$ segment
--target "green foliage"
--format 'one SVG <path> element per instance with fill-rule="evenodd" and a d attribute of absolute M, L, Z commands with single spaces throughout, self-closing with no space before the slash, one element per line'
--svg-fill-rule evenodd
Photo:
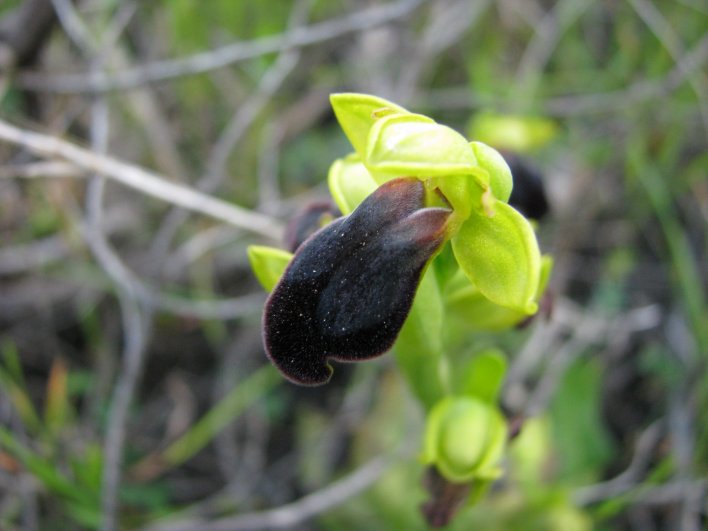
<path fill-rule="evenodd" d="M 425 181 L 427 207 L 453 208 L 446 242 L 428 264 L 390 358 L 361 365 L 325 390 L 273 389 L 280 377 L 269 368 L 239 380 L 251 397 L 235 391 L 211 405 L 219 357 L 231 347 L 259 359 L 248 338 L 258 322 L 258 309 L 236 321 L 183 316 L 188 300 L 175 313 L 158 306 L 142 383 L 138 387 L 128 421 L 119 528 L 133 529 L 162 516 L 184 518 L 204 508 L 216 519 L 326 486 L 371 455 L 414 444 L 422 419 L 451 397 L 497 403 L 508 365 L 518 370 L 529 358 L 515 359 L 529 334 L 520 328 L 544 294 L 552 264 L 550 256 L 534 255 L 531 229 L 505 206 L 512 188 L 507 164 L 497 150 L 531 156 L 548 174 L 555 220 L 536 229 L 558 262 L 556 319 L 540 333 L 556 335 L 538 362 L 502 394 L 515 414 L 518 385 L 529 392 L 552 371 L 566 372 L 557 348 L 573 360 L 541 417 L 527 420 L 503 453 L 504 479 L 484 497 L 462 508 L 448 530 L 584 531 L 627 527 L 629 518 L 648 517 L 656 528 L 674 519 L 684 500 L 649 492 L 656 485 L 671 494 L 678 478 L 701 479 L 708 470 L 708 413 L 705 197 L 708 156 L 706 149 L 705 7 L 703 2 L 571 2 L 473 3 L 474 16 L 450 21 L 445 3 L 423 2 L 414 13 L 372 31 L 355 31 L 296 49 L 300 61 L 249 125 L 227 159 L 223 186 L 208 192 L 247 207 L 258 203 L 261 170 L 270 171 L 286 207 L 262 211 L 280 218 L 299 197 L 316 195 L 329 166 L 328 189 L 344 216 L 351 213 L 379 184 L 404 172 Z M 18 529 L 36 513 L 39 529 L 99 529 L 103 437 L 123 336 L 113 285 L 82 242 L 84 180 L 41 179 L 5 179 L 0 194 L 0 239 L 14 255 L 2 251 L 2 265 L 41 255 L 39 267 L 29 262 L 21 273 L 0 273 L 3 328 L 0 351 L 0 470 L 4 478 L 29 480 L 31 498 L 8 489 L 0 511 L 0 529 Z M 110 154 L 195 186 L 233 115 L 247 115 L 265 76 L 273 82 L 275 51 L 208 72 L 108 93 Z M 92 36 L 111 35 L 103 67 L 112 75 L 192 56 L 213 57 L 222 46 L 245 47 L 285 34 L 293 5 L 307 8 L 306 26 L 364 9 L 364 3 L 317 0 L 305 3 L 174 0 L 125 4 L 107 0 L 77 10 Z M 253 284 L 240 265 L 249 237 L 239 233 L 207 250 L 197 264 L 158 280 L 145 251 L 164 236 L 164 207 L 110 185 L 105 197 L 109 243 L 155 297 L 209 296 L 198 308 L 227 309 L 215 297 L 244 294 Z M 0 90 L 0 109 L 6 119 L 88 145 L 88 105 L 103 95 L 28 90 L 35 76 L 55 77 L 94 69 L 58 21 L 36 62 L 9 74 Z M 306 525 L 326 529 L 429 529 L 416 509 L 426 498 L 421 461 L 404 457 L 368 489 Z M 581 509 L 574 505 L 576 488 L 610 479 L 634 458 L 636 439 L 650 421 L 659 419 L 681 433 L 665 433 L 627 492 Z M 212 444 L 237 419 L 237 452 L 263 446 L 264 456 L 238 467 L 255 469 L 247 498 L 217 492 L 229 481 L 218 467 L 227 436 Z M 293 255 L 279 249 L 255 245 L 247 254 L 260 284 L 270 292 Z M 323 109 L 323 93 L 382 86 L 430 119 L 375 96 L 335 93 L 332 104 L 351 146 Z M 180 225 L 173 256 L 198 248 L 214 228 L 195 215 Z M 608 332 L 589 339 L 569 321 L 579 314 L 609 324 Z M 130 107 L 146 94 L 152 97 L 162 125 Z M 7 169 L 36 160 L 2 145 Z M 184 175 L 174 175 L 161 157 L 172 142 Z M 469 434 L 450 435 L 450 451 L 479 449 L 479 433 L 471 434 L 472 446 L 456 445 Z M 190 392 L 175 397 L 170 386 L 174 377 L 187 379 Z M 671 458 L 688 448 L 684 470 Z M 3 17 L 22 1 L 0 2 Z M 471 20 L 474 25 L 457 35 L 456 26 Z M 262 404 L 265 419 L 248 407 Z M 411 411 L 408 391 L 421 407 Z M 253 431 L 268 439 L 249 441 Z"/>
<path fill-rule="evenodd" d="M 582 360 L 575 363 L 568 369 L 551 405 L 551 414 L 554 428 L 553 439 L 558 450 L 559 476 L 568 484 L 574 484 L 596 480 L 601 469 L 611 455 L 611 444 L 601 420 L 600 409 L 600 384 L 602 380 L 601 369 L 596 362 Z"/>

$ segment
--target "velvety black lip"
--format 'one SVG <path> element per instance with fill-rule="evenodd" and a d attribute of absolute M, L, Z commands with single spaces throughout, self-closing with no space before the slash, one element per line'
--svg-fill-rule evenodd
<path fill-rule="evenodd" d="M 333 373 L 327 359 L 350 362 L 363 360 L 380 355 L 391 348 L 408 314 L 425 265 L 444 241 L 446 224 L 450 210 L 438 208 L 424 208 L 424 187 L 420 181 L 410 178 L 399 178 L 384 184 L 367 198 L 351 215 L 336 220 L 313 235 L 302 244 L 266 303 L 263 324 L 264 351 L 288 380 L 305 385 L 325 384 Z"/>

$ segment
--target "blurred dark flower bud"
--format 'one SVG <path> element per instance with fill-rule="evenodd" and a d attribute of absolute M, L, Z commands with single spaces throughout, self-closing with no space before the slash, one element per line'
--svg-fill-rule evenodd
<path fill-rule="evenodd" d="M 523 157 L 507 152 L 502 153 L 510 168 L 513 178 L 513 188 L 508 203 L 528 218 L 539 220 L 549 212 L 549 205 L 544 186 L 542 173 L 536 167 Z"/>
<path fill-rule="evenodd" d="M 287 225 L 284 239 L 284 243 L 286 247 L 290 252 L 294 252 L 307 238 L 336 218 L 341 216 L 341 212 L 332 201 L 325 200 L 313 202 L 307 205 L 293 217 Z"/>
<path fill-rule="evenodd" d="M 401 178 L 387 182 L 367 197 L 351 215 L 336 220 L 306 240 L 300 247 L 267 301 L 264 314 L 264 343 L 266 353 L 279 370 L 291 381 L 305 385 L 319 385 L 327 382 L 333 370 L 326 360 L 355 361 L 368 359 L 382 354 L 392 346 L 409 312 L 425 265 L 445 240 L 449 210 L 440 208 L 424 208 L 424 185 L 414 178 Z"/>

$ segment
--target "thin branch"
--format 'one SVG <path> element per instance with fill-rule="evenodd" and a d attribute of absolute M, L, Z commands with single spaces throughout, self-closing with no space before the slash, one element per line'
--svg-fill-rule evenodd
<path fill-rule="evenodd" d="M 344 502 L 373 485 L 393 463 L 392 457 L 380 457 L 373 459 L 363 466 L 341 479 L 334 482 L 321 490 L 305 496 L 297 501 L 269 510 L 238 515 L 211 521 L 195 520 L 158 524 L 149 527 L 144 531 L 190 531 L 196 529 L 203 531 L 254 531 L 264 529 L 281 529 L 295 526 Z"/>
<path fill-rule="evenodd" d="M 148 332 L 152 319 L 152 312 L 140 306 L 132 280 L 133 276 L 110 245 L 105 235 L 103 225 L 106 178 L 98 172 L 89 179 L 86 192 L 86 219 L 83 232 L 87 243 L 99 264 L 106 272 L 114 284 L 120 308 L 123 337 L 120 368 L 112 394 L 103 446 L 103 463 L 100 494 L 102 531 L 113 531 L 118 529 L 119 507 L 119 492 L 122 481 L 124 451 L 129 410 L 140 376 L 147 344 Z M 93 38 L 76 11 L 74 5 L 67 0 L 53 0 L 54 7 L 66 32 L 90 59 L 92 71 L 97 71 L 102 65 L 105 55 L 104 51 L 115 43 L 107 40 L 101 42 Z M 105 97 L 100 97 L 93 102 L 91 110 L 91 147 L 96 154 L 106 154 L 109 140 L 109 108 Z M 117 40 L 121 32 L 106 34 Z"/>
<path fill-rule="evenodd" d="M 78 146 L 56 137 L 28 131 L 16 127 L 0 119 L 0 139 L 26 148 L 42 157 L 64 159 L 85 170 L 103 175 L 115 181 L 158 199 L 201 213 L 243 229 L 260 234 L 271 239 L 280 240 L 283 228 L 280 223 L 272 218 L 203 194 L 185 186 L 173 183 L 158 175 L 141 168 Z"/>
<path fill-rule="evenodd" d="M 234 298 L 210 300 L 206 299 L 199 300 L 189 299 L 149 291 L 144 293 L 138 293 L 142 301 L 151 303 L 160 309 L 178 315 L 210 320 L 215 319 L 223 320 L 240 318 L 259 314 L 262 310 L 266 295 L 262 293 L 257 293 Z"/>
<path fill-rule="evenodd" d="M 103 463 L 101 497 L 101 530 L 112 531 L 118 528 L 117 520 L 119 511 L 118 494 L 122 478 L 123 453 L 129 409 L 139 377 L 147 341 L 146 327 L 150 319 L 149 312 L 144 313 L 137 301 L 131 280 L 132 276 L 110 246 L 103 232 L 103 202 L 106 181 L 102 175 L 96 175 L 90 179 L 87 189 L 87 214 L 86 229 L 87 242 L 100 265 L 108 273 L 115 285 L 120 308 L 123 333 L 122 363 L 112 396 L 103 448 Z M 94 149 L 104 153 L 108 144 L 108 107 L 104 98 L 93 103 L 91 136 Z"/>
<path fill-rule="evenodd" d="M 706 507 L 706 490 L 708 490 L 708 480 L 704 479 L 700 480 L 682 480 L 671 482 L 646 489 L 639 490 L 635 494 L 629 495 L 633 504 L 661 505 L 678 503 L 685 500 L 687 497 L 696 498 L 703 501 L 702 513 L 708 514 L 708 507 Z"/>
<path fill-rule="evenodd" d="M 601 92 L 569 95 L 545 98 L 541 103 L 544 111 L 551 116 L 578 116 L 597 113 L 615 113 L 617 110 L 667 96 L 679 87 L 687 79 L 701 68 L 708 60 L 708 36 L 705 36 L 689 51 L 663 79 L 639 81 L 623 89 Z M 503 109 L 508 102 L 491 93 L 472 93 L 468 87 L 454 87 L 427 91 L 415 97 L 412 103 L 416 106 L 448 110 L 464 110 L 474 108 L 491 106 Z"/>
<path fill-rule="evenodd" d="M 658 420 L 652 424 L 641 433 L 637 440 L 633 457 L 629 465 L 622 473 L 609 480 L 577 489 L 573 494 L 573 500 L 577 505 L 585 506 L 618 496 L 636 487 L 640 478 L 651 458 L 652 452 L 661 439 L 666 429 Z"/>
<path fill-rule="evenodd" d="M 654 34 L 671 56 L 674 61 L 678 63 L 684 53 L 684 50 L 680 38 L 673 29 L 671 25 L 653 3 L 649 0 L 629 0 L 629 3 L 637 14 Z M 698 76 L 690 75 L 688 81 L 696 96 L 698 101 L 702 116 L 704 129 L 708 132 L 708 105 L 706 102 L 706 85 L 702 77 Z"/>
<path fill-rule="evenodd" d="M 196 188 L 202 192 L 211 193 L 225 180 L 227 162 L 233 150 L 282 84 L 298 63 L 300 52 L 288 49 L 280 54 L 272 67 L 268 69 L 261 79 L 257 88 L 244 104 L 240 106 L 222 132 L 207 158 L 205 173 L 196 184 Z M 186 220 L 186 211 L 174 208 L 165 218 L 156 234 L 150 253 L 153 261 L 160 264 L 167 253 L 177 230 Z M 296 2 L 290 16 L 289 29 L 285 36 L 294 35 L 307 13 L 307 2 Z"/>
<path fill-rule="evenodd" d="M 65 239 L 57 235 L 37 240 L 27 244 L 0 248 L 0 276 L 17 274 L 49 264 L 65 258 L 70 255 L 71 249 Z"/>
<path fill-rule="evenodd" d="M 532 95 L 536 93 L 544 69 L 565 32 L 593 3 L 586 0 L 575 0 L 573 1 L 559 1 L 545 14 L 536 28 L 533 36 L 519 61 L 516 79 L 516 85 L 525 92 Z"/>
<path fill-rule="evenodd" d="M 114 73 L 104 71 L 62 75 L 47 75 L 29 72 L 18 74 L 15 84 L 20 88 L 41 92 L 82 93 L 95 93 L 135 88 L 151 82 L 162 81 L 184 76 L 199 74 L 227 66 L 237 62 L 284 50 L 304 47 L 334 39 L 350 33 L 361 31 L 388 23 L 406 16 L 416 9 L 424 0 L 400 0 L 383 6 L 377 6 L 335 19 L 305 27 L 292 36 L 286 33 L 245 42 L 239 42 L 209 51 L 178 59 L 158 61 L 141 66 Z"/>
<path fill-rule="evenodd" d="M 80 176 L 85 172 L 80 168 L 73 164 L 61 161 L 41 161 L 24 164 L 19 164 L 0 166 L 0 179 L 23 178 L 41 178 L 50 177 L 54 178 L 61 177 L 75 177 Z"/>

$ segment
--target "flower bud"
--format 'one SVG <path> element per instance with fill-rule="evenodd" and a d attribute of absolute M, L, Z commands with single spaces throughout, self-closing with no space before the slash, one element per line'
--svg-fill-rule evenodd
<path fill-rule="evenodd" d="M 505 447 L 507 431 L 504 419 L 498 410 L 492 405 L 475 398 L 458 396 L 445 398 L 432 409 L 427 421 L 423 459 L 425 463 L 435 465 L 443 476 L 453 482 L 461 483 L 477 479 L 494 479 L 501 474 L 499 463 Z"/>

